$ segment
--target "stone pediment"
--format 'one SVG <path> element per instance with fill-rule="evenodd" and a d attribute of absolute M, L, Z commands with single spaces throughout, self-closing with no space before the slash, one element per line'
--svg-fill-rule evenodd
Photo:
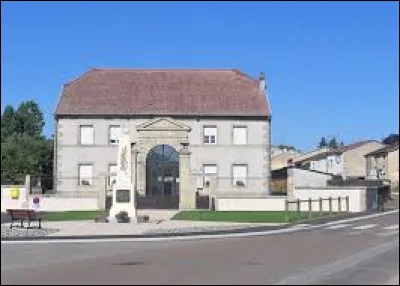
<path fill-rule="evenodd" d="M 174 120 L 170 118 L 155 118 L 157 119 L 150 120 L 141 124 L 136 127 L 137 131 L 183 131 L 190 132 L 191 128 L 191 127 L 181 122 Z"/>

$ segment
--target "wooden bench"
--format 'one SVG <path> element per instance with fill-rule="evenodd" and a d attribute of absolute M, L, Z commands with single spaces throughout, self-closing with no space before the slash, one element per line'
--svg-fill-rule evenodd
<path fill-rule="evenodd" d="M 11 219 L 10 230 L 13 226 L 13 222 L 16 221 L 20 221 L 20 228 L 24 228 L 24 223 L 23 225 L 24 220 L 28 220 L 28 228 L 31 228 L 30 223 L 33 221 L 38 221 L 39 225 L 38 226 L 39 229 L 41 229 L 41 224 L 42 218 L 38 213 L 31 209 L 7 209 L 7 214 L 10 215 Z"/>

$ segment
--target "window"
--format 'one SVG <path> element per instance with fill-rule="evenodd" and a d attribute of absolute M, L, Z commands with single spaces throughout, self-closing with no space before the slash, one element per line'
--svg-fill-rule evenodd
<path fill-rule="evenodd" d="M 83 145 L 93 145 L 94 143 L 94 133 L 93 126 L 85 125 L 81 125 L 80 128 L 80 144 Z"/>
<path fill-rule="evenodd" d="M 243 126 L 234 126 L 233 129 L 233 144 L 236 145 L 246 145 L 247 143 L 247 127 Z"/>
<path fill-rule="evenodd" d="M 89 164 L 80 165 L 79 166 L 79 185 L 92 185 L 93 183 L 92 178 L 93 166 Z"/>
<path fill-rule="evenodd" d="M 215 127 L 204 127 L 204 144 L 216 144 L 217 142 L 217 128 Z"/>
<path fill-rule="evenodd" d="M 217 165 L 203 165 L 203 179 L 204 177 L 203 185 L 204 187 L 208 187 L 210 186 L 210 182 L 212 177 L 216 177 L 217 175 Z"/>
<path fill-rule="evenodd" d="M 239 187 L 241 186 L 245 186 L 247 182 L 247 165 L 242 164 L 240 165 L 233 165 L 233 183 L 234 185 Z"/>
<path fill-rule="evenodd" d="M 108 185 L 114 185 L 116 183 L 117 175 L 117 165 L 115 164 L 111 164 L 109 165 L 108 176 Z"/>
<path fill-rule="evenodd" d="M 119 142 L 120 130 L 120 126 L 115 125 L 111 125 L 109 128 L 109 144 L 114 145 L 118 144 Z"/>

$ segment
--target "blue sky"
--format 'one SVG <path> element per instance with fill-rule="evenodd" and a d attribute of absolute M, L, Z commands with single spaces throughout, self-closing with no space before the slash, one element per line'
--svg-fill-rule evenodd
<path fill-rule="evenodd" d="M 92 67 L 179 68 L 238 68 L 255 77 L 263 70 L 266 74 L 269 87 L 273 115 L 272 139 L 275 144 L 291 144 L 304 150 L 313 149 L 322 136 L 335 136 L 346 143 L 362 139 L 380 139 L 392 132 L 399 133 L 399 4 L 395 2 L 301 2 L 185 2 L 181 3 L 141 2 L 1 2 L 1 109 L 7 104 L 17 105 L 22 101 L 35 98 L 45 113 L 46 122 L 45 133 L 49 136 L 53 131 L 53 111 L 63 84 Z"/>

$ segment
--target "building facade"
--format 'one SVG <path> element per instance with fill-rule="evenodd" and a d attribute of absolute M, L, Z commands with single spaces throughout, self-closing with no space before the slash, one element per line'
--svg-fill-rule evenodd
<path fill-rule="evenodd" d="M 257 81 L 237 70 L 177 70 L 93 69 L 64 86 L 55 113 L 56 134 L 55 139 L 55 191 L 60 192 L 91 192 L 115 183 L 118 139 L 122 129 L 128 129 L 132 146 L 132 180 L 138 193 L 144 196 L 179 196 L 180 184 L 189 182 L 190 192 L 210 192 L 211 188 L 214 192 L 225 193 L 269 194 L 271 114 L 265 88 L 265 78 L 261 75 Z M 188 155 L 188 170 L 181 170 L 180 165 L 183 154 Z"/>
<path fill-rule="evenodd" d="M 366 175 L 368 179 L 377 180 L 375 179 L 387 180 L 391 181 L 392 186 L 398 187 L 399 183 L 399 143 L 394 143 L 396 144 L 389 145 L 369 153 L 365 155 Z"/>

